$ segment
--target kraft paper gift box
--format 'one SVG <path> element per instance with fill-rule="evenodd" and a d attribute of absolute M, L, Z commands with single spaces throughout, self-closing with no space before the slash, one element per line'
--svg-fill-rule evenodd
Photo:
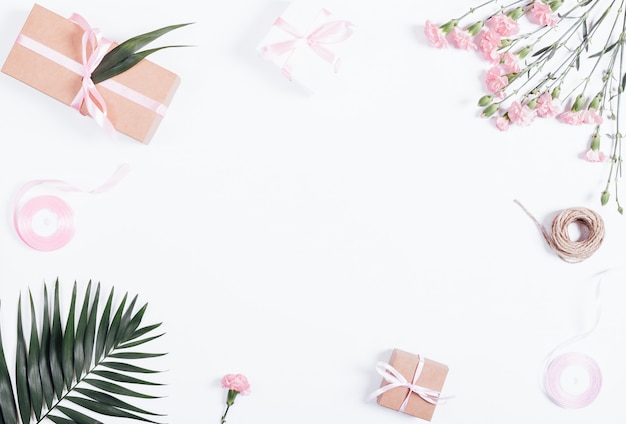
<path fill-rule="evenodd" d="M 300 1 L 293 1 L 276 20 L 258 46 L 257 51 L 261 57 L 269 61 L 279 68 L 285 77 L 300 84 L 311 92 L 315 92 L 322 86 L 326 84 L 332 84 L 341 70 L 341 65 L 345 58 L 349 58 L 354 46 L 354 24 L 348 20 L 335 16 L 329 11 L 312 2 Z"/>
<path fill-rule="evenodd" d="M 437 404 L 444 400 L 440 395 L 448 373 L 448 366 L 432 360 L 398 349 L 394 349 L 388 364 L 383 364 L 398 372 L 409 383 L 426 390 L 421 393 L 431 399 L 432 403 L 424 399 L 417 393 L 402 385 L 386 390 L 385 386 L 393 384 L 384 378 L 376 400 L 378 404 L 431 422 Z M 417 371 L 419 373 L 417 380 L 413 383 Z M 392 380 L 396 378 L 388 374 Z"/>
<path fill-rule="evenodd" d="M 35 3 L 2 68 L 2 72 L 66 104 L 70 105 L 81 88 L 82 76 L 59 63 L 70 59 L 78 64 L 82 63 L 82 38 L 84 31 L 79 25 Z M 144 59 L 134 67 L 96 86 L 106 105 L 108 119 L 117 131 L 146 144 L 150 142 L 160 123 L 166 110 L 170 103 L 180 82 L 180 77 L 166 69 Z M 80 109 L 82 114 L 88 114 L 84 103 Z M 35 51 L 47 51 L 47 57 Z"/>

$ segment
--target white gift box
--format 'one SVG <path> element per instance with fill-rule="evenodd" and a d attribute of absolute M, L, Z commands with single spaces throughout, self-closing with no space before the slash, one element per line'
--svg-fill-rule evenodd
<path fill-rule="evenodd" d="M 287 79 L 299 83 L 309 90 L 314 92 L 330 79 L 335 79 L 341 68 L 342 60 L 349 56 L 355 27 L 349 20 L 337 17 L 327 10 L 314 3 L 301 1 L 293 1 L 277 19 L 259 45 L 257 50 L 262 57 L 276 65 Z"/>

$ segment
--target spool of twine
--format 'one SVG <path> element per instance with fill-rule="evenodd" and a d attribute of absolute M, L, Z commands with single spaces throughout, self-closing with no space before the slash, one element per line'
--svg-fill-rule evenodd
<path fill-rule="evenodd" d="M 591 209 L 583 207 L 578 207 L 566 209 L 557 214 L 552 223 L 551 232 L 548 232 L 522 204 L 517 199 L 513 201 L 518 204 L 534 222 L 541 232 L 546 242 L 555 253 L 563 260 L 570 263 L 575 263 L 583 261 L 593 255 L 599 248 L 603 241 L 605 233 L 604 223 L 600 215 Z M 588 234 L 583 234 L 582 240 L 571 240 L 568 227 L 572 224 L 579 224 L 586 228 Z"/>

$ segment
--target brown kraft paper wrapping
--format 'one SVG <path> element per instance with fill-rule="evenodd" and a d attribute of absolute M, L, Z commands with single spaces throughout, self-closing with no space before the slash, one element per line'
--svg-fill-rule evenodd
<path fill-rule="evenodd" d="M 424 367 L 420 376 L 415 384 L 424 387 L 441 392 L 448 373 L 448 366 L 424 357 Z M 419 356 L 399 349 L 394 349 L 388 364 L 395 369 L 410 382 L 412 381 L 419 361 Z M 408 403 L 405 408 L 404 413 L 430 421 L 437 405 L 427 402 L 415 393 L 411 393 L 409 399 Z M 378 404 L 398 411 L 409 393 L 409 388 L 398 387 L 387 391 L 378 396 L 377 400 Z M 390 384 L 384 379 L 380 387 Z"/>
<path fill-rule="evenodd" d="M 81 76 L 27 48 L 15 43 L 12 48 L 2 68 L 2 72 L 13 77 L 34 88 L 64 103 L 69 105 L 81 87 Z M 35 3 L 20 33 L 31 38 L 61 54 L 77 62 L 82 62 L 81 49 L 82 29 L 73 22 L 54 13 Z M 161 115 L 103 87 L 96 85 L 98 90 L 104 99 L 108 111 L 107 116 L 117 131 L 146 144 L 150 142 L 162 119 Z M 133 68 L 111 79 L 167 107 L 170 103 L 180 83 L 180 77 L 166 69 L 144 59 Z M 83 107 L 80 112 L 86 113 Z"/>

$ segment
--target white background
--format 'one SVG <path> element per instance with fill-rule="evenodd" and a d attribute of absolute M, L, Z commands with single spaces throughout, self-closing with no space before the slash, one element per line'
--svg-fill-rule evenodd
<path fill-rule="evenodd" d="M 166 334 L 154 347 L 170 353 L 160 364 L 167 397 L 149 404 L 171 423 L 218 423 L 227 393 L 218 384 L 225 373 L 244 373 L 252 383 L 252 394 L 238 398 L 229 415 L 228 423 L 406 423 L 420 420 L 365 401 L 381 382 L 373 367 L 396 347 L 448 364 L 450 371 L 443 391 L 456 397 L 436 410 L 433 423 L 623 423 L 626 417 L 622 402 L 626 347 L 625 272 L 604 280 L 601 323 L 589 339 L 569 349 L 591 354 L 603 369 L 604 383 L 600 396 L 587 408 L 569 411 L 555 406 L 543 395 L 540 380 L 542 361 L 554 346 L 593 324 L 595 273 L 622 266 L 626 239 L 626 218 L 599 202 L 609 165 L 584 163 L 579 156 L 587 148 L 591 127 L 571 127 L 548 120 L 502 133 L 478 116 L 477 99 L 484 94 L 483 80 L 487 65 L 476 53 L 428 47 L 422 32 L 427 18 L 440 24 L 472 7 L 471 1 L 327 0 L 323 6 L 358 25 L 355 54 L 345 61 L 337 81 L 312 94 L 286 80 L 277 68 L 260 58 L 255 48 L 288 3 L 274 0 L 194 1 L 111 1 L 45 0 L 40 4 L 66 17 L 75 11 L 116 41 L 172 23 L 196 22 L 163 38 L 160 44 L 194 44 L 193 48 L 158 52 L 151 60 L 181 75 L 182 83 L 154 140 L 147 146 L 122 136 L 110 140 L 90 119 L 3 74 L 0 78 L 0 205 L 5 209 L 0 228 L 0 321 L 9 363 L 14 361 L 16 299 L 30 290 L 40 304 L 44 285 L 60 280 L 65 302 L 75 280 L 81 294 L 89 280 L 150 303 L 145 322 L 162 322 Z M 11 206 L 18 188 L 32 179 L 58 178 L 88 191 L 101 184 L 124 162 L 133 169 L 114 189 L 99 195 L 58 193 L 73 207 L 78 232 L 68 246 L 53 252 L 38 252 L 21 243 L 12 226 Z M 590 259 L 574 265 L 560 260 L 547 246 L 532 220 L 512 201 L 517 198 L 547 227 L 559 210 L 584 205 L 601 213 L 607 229 L 603 245 Z M 0 8 L 0 58 L 5 59 L 33 3 L 22 0 L 4 0 Z"/>

